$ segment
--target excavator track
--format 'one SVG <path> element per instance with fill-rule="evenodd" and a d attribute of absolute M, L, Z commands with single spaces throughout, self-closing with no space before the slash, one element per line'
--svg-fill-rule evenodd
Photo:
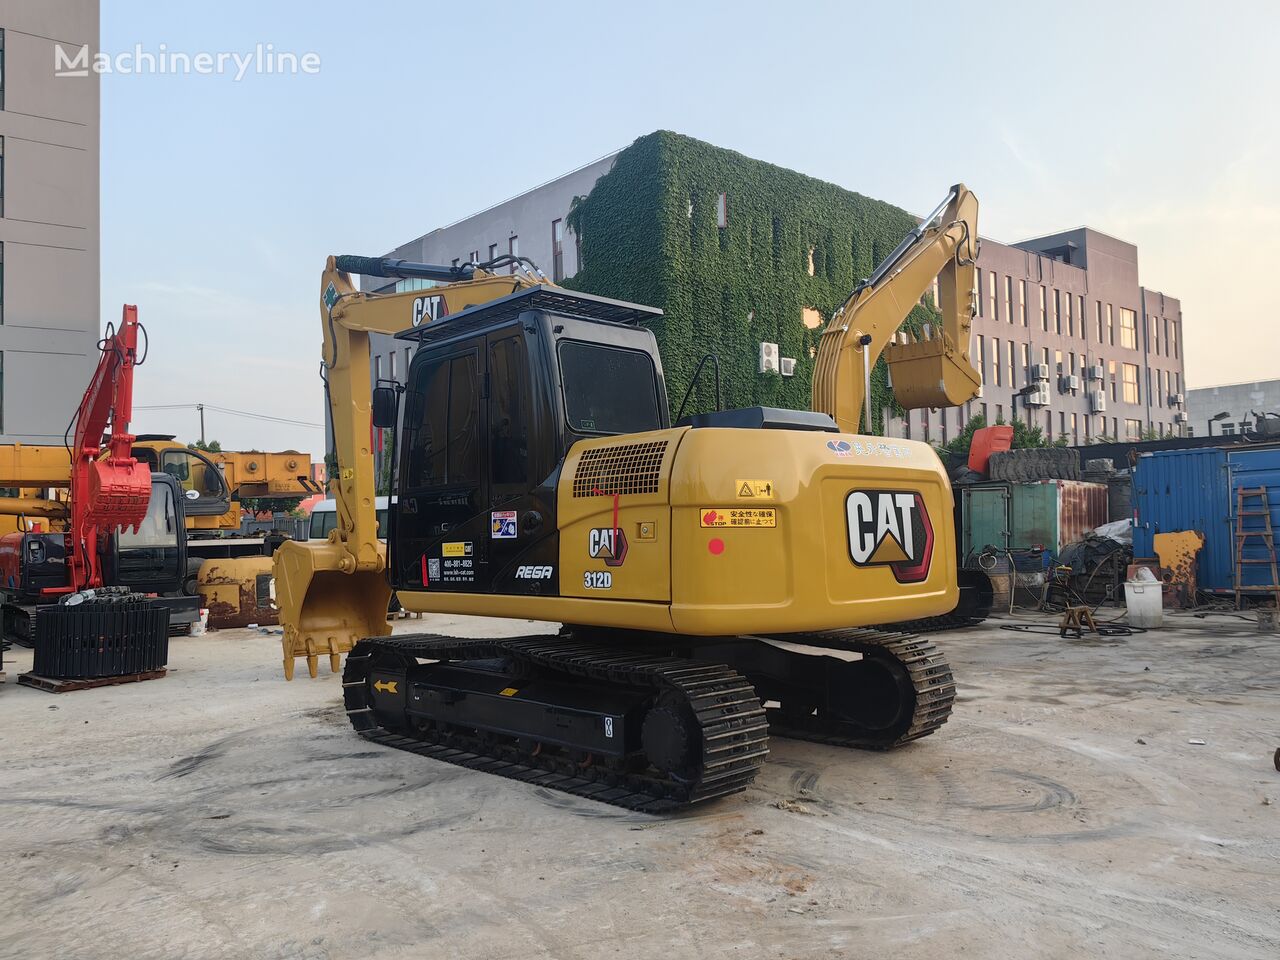
<path fill-rule="evenodd" d="M 832 745 L 884 751 L 933 734 L 948 721 L 955 698 L 955 680 L 945 655 L 931 641 L 908 633 L 870 629 L 852 629 L 760 638 L 799 645 L 857 652 L 878 678 L 870 682 L 891 685 L 874 688 L 852 684 L 834 689 L 822 703 L 817 695 L 797 706 L 783 699 L 781 706 L 767 710 L 771 735 Z M 876 709 L 868 711 L 855 698 L 877 702 Z"/>
<path fill-rule="evenodd" d="M 766 714 L 751 685 L 731 668 L 625 649 L 586 644 L 563 635 L 479 640 L 427 634 L 365 639 L 349 653 L 343 677 L 345 707 L 353 727 L 364 739 L 447 762 L 646 813 L 665 813 L 745 790 L 768 755 Z M 620 756 L 601 757 L 581 748 L 568 748 L 553 735 L 503 734 L 498 723 L 453 722 L 447 710 L 470 699 L 475 705 L 498 700 L 486 691 L 500 683 L 509 683 L 497 696 L 510 698 L 505 705 L 518 709 L 524 686 L 554 689 L 559 681 L 573 684 L 564 696 L 581 702 L 559 705 L 544 698 L 532 704 L 539 723 L 554 714 L 565 728 L 579 713 L 583 698 L 594 697 L 601 715 L 615 713 L 617 720 L 605 719 L 606 736 L 613 737 L 615 722 L 623 737 L 661 757 L 657 765 L 635 748 Z M 454 700 L 441 688 L 462 679 Z"/>

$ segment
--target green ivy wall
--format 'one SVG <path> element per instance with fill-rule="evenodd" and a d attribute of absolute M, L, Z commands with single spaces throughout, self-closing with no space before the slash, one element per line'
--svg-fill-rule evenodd
<path fill-rule="evenodd" d="M 661 348 L 673 415 L 703 354 L 717 352 L 722 366 L 724 403 L 728 407 L 760 405 L 807 409 L 814 356 L 821 329 L 807 329 L 801 320 L 804 306 L 818 310 L 824 323 L 851 290 L 916 225 L 913 217 L 901 209 L 801 174 L 675 133 L 660 131 L 640 138 L 623 151 L 587 197 L 577 199 L 567 221 L 580 238 L 583 266 L 567 285 L 583 291 L 662 307 L 666 315 L 653 326 Z M 796 374 L 791 378 L 757 374 L 759 342 L 778 342 L 782 356 L 796 358 Z M 706 369 L 685 412 L 714 409 L 713 377 Z M 882 361 L 872 377 L 875 406 L 889 402 Z M 717 199 L 722 192 L 728 195 L 727 228 L 717 226 Z M 920 306 L 906 321 L 913 328 L 930 319 L 930 311 Z"/>

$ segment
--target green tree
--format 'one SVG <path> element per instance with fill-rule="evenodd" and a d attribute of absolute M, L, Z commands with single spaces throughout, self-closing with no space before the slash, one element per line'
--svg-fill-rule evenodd
<path fill-rule="evenodd" d="M 941 448 L 954 455 L 967 457 L 971 445 L 974 432 L 987 426 L 986 418 L 979 413 L 968 420 L 958 435 Z M 1028 448 L 1041 448 L 1049 445 L 1040 426 L 1029 426 L 1021 419 L 1015 419 L 1012 423 L 1013 430 L 1012 449 Z M 1006 424 L 1002 415 L 996 420 L 996 425 Z M 1061 437 L 1061 445 L 1065 445 L 1065 437 Z"/>
<path fill-rule="evenodd" d="M 198 440 L 193 443 L 188 443 L 188 448 L 208 452 L 219 453 L 223 451 L 219 441 L 213 440 L 206 443 L 204 440 Z"/>
<path fill-rule="evenodd" d="M 290 513 L 296 511 L 304 498 L 296 497 L 263 497 L 261 498 L 244 498 L 239 501 L 243 509 L 254 514 L 262 512 L 281 513 Z"/>

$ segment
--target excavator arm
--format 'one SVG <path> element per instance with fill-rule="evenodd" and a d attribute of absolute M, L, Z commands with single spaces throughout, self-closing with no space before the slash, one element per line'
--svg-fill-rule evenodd
<path fill-rule="evenodd" d="M 481 265 L 436 266 L 386 258 L 330 256 L 321 279 L 322 370 L 332 426 L 333 445 L 339 469 L 332 487 L 336 502 L 336 525 L 326 542 L 287 542 L 276 551 L 273 568 L 276 597 L 283 634 L 285 676 L 291 680 L 296 657 L 307 657 L 310 676 L 316 676 L 319 656 L 328 654 L 333 671 L 339 670 L 340 656 L 361 638 L 389 634 L 386 613 L 391 591 L 385 579 L 386 549 L 377 536 L 375 463 L 372 455 L 370 335 L 395 333 L 547 281 L 526 259 L 505 256 Z M 391 279 L 426 280 L 438 285 L 429 288 L 387 293 L 357 292 L 350 276 L 356 273 Z M 505 266 L 516 271 L 506 276 L 491 271 Z"/>
<path fill-rule="evenodd" d="M 977 199 L 963 184 L 956 184 L 942 203 L 854 290 L 834 314 L 821 335 L 812 387 L 812 409 L 832 415 L 842 431 L 873 433 L 870 411 L 870 373 L 880 355 L 885 356 L 895 397 L 903 408 L 955 406 L 974 398 L 981 384 L 981 375 L 970 363 L 970 334 L 974 312 L 975 264 L 978 250 Z M 941 330 L 926 325 L 921 338 L 898 330 L 903 320 L 937 277 L 942 318 Z"/>

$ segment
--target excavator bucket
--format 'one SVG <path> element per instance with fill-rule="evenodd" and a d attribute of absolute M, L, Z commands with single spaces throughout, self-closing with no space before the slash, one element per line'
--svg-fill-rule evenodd
<path fill-rule="evenodd" d="M 342 569 L 342 561 L 349 558 L 337 542 L 290 542 L 281 545 L 274 555 L 275 598 L 284 632 L 282 637 L 284 674 L 287 681 L 293 678 L 296 659 L 305 657 L 311 678 L 317 677 L 319 656 L 328 656 L 332 672 L 339 672 L 341 656 L 363 638 L 388 635 L 391 631 L 386 614 L 391 596 L 384 569 L 347 572 Z"/>
<path fill-rule="evenodd" d="M 943 333 L 929 338 L 926 328 L 926 338 L 912 342 L 897 342 L 887 345 L 884 352 L 896 401 L 905 409 L 935 408 L 961 405 L 977 396 L 981 383 L 981 376 Z"/>

